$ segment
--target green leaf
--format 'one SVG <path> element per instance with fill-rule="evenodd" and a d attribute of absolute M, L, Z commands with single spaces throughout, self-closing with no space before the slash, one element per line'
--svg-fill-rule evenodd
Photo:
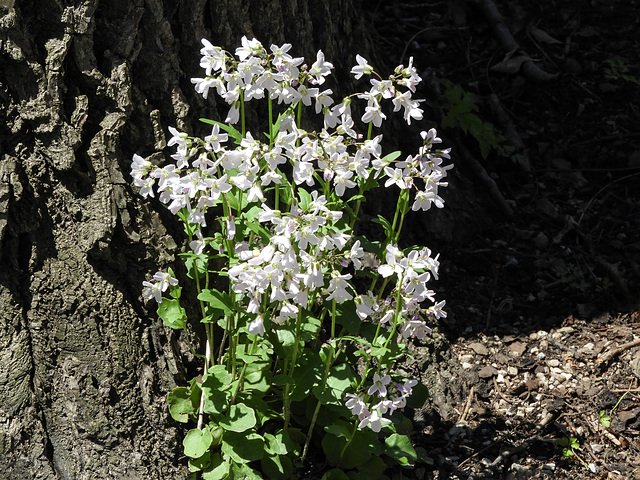
<path fill-rule="evenodd" d="M 341 458 L 342 451 L 347 443 L 353 430 L 353 426 L 343 420 L 339 420 L 329 427 L 325 427 L 326 431 L 334 432 L 338 435 L 325 435 L 321 443 L 327 459 L 332 466 L 339 466 L 345 469 L 353 468 L 371 461 L 372 456 L 379 456 L 385 449 L 378 439 L 378 435 L 374 432 L 370 430 L 356 430 L 352 439 Z"/>
<path fill-rule="evenodd" d="M 238 463 L 247 463 L 251 461 L 259 460 L 265 455 L 265 442 L 263 437 L 256 433 L 239 433 L 230 431 L 226 431 L 223 437 L 222 450 L 223 454 L 231 458 Z"/>
<path fill-rule="evenodd" d="M 298 188 L 297 191 L 300 200 L 298 205 L 302 210 L 306 210 L 309 205 L 313 200 L 313 199 L 310 193 L 308 192 L 303 188 Z"/>
<path fill-rule="evenodd" d="M 383 475 L 388 466 L 382 458 L 375 456 L 371 456 L 367 462 L 358 466 L 358 476 L 353 478 L 360 478 L 370 480 L 376 480 L 380 479 Z"/>
<path fill-rule="evenodd" d="M 197 298 L 208 303 L 213 308 L 223 311 L 225 315 L 233 314 L 236 308 L 228 293 L 220 291 L 214 288 L 209 289 L 205 289 L 199 294 Z"/>
<path fill-rule="evenodd" d="M 358 316 L 357 317 L 355 302 L 352 300 L 339 304 L 337 308 L 336 319 L 337 323 L 344 327 L 350 335 L 357 335 L 362 322 Z"/>
<path fill-rule="evenodd" d="M 393 232 L 392 226 L 388 220 L 381 215 L 378 215 L 377 218 L 370 220 L 374 223 L 377 223 L 383 226 L 384 229 L 386 234 L 389 235 Z"/>
<path fill-rule="evenodd" d="M 295 382 L 294 380 L 291 376 L 283 374 L 280 374 L 273 377 L 272 382 L 273 385 L 277 385 L 279 386 L 288 384 L 292 385 L 296 383 Z"/>
<path fill-rule="evenodd" d="M 428 387 L 421 382 L 413 387 L 411 396 L 407 400 L 407 406 L 411 408 L 417 409 L 421 409 L 425 404 L 429 396 L 429 392 Z"/>
<path fill-rule="evenodd" d="M 217 365 L 210 368 L 207 374 L 204 375 L 200 387 L 205 397 L 204 409 L 205 413 L 214 414 L 218 414 L 224 412 L 228 407 L 228 402 L 231 396 L 230 390 L 228 387 L 234 378 L 226 371 L 226 367 L 222 365 Z"/>
<path fill-rule="evenodd" d="M 282 326 L 277 328 L 275 332 L 277 337 L 277 341 L 276 345 L 283 349 L 284 353 L 283 358 L 287 358 L 291 356 L 296 342 L 295 335 L 293 331 L 292 332 L 293 326 Z"/>
<path fill-rule="evenodd" d="M 322 377 L 324 367 L 317 353 L 309 349 L 305 349 L 292 375 L 295 382 L 290 395 L 291 401 L 299 401 L 305 399 L 308 395 L 311 389 Z"/>
<path fill-rule="evenodd" d="M 197 274 L 198 278 L 204 278 L 206 274 L 206 270 L 208 263 L 208 256 L 204 253 L 197 255 L 192 252 L 187 252 L 179 256 L 186 258 L 185 263 L 187 270 L 187 276 L 190 278 L 195 279 Z"/>
<path fill-rule="evenodd" d="M 186 312 L 180 305 L 178 299 L 165 299 L 158 305 L 157 312 L 158 316 L 163 320 L 163 324 L 174 329 L 182 329 L 186 328 L 186 321 L 187 319 Z"/>
<path fill-rule="evenodd" d="M 230 468 L 230 463 L 222 459 L 221 453 L 215 453 L 211 458 L 211 465 L 207 471 L 203 472 L 202 476 L 203 480 L 221 480 L 227 478 L 229 474 Z"/>
<path fill-rule="evenodd" d="M 198 119 L 204 123 L 212 125 L 217 125 L 231 137 L 239 145 L 243 137 L 241 133 L 234 126 L 230 125 L 224 123 L 209 119 L 203 118 Z"/>
<path fill-rule="evenodd" d="M 305 321 L 301 325 L 300 332 L 300 336 L 303 341 L 308 342 L 317 339 L 321 328 L 321 320 L 310 315 L 305 315 L 304 317 Z"/>
<path fill-rule="evenodd" d="M 357 430 L 351 443 L 346 450 L 342 460 L 340 466 L 346 469 L 358 467 L 365 465 L 371 461 L 373 457 L 379 456 L 384 450 L 383 446 L 378 438 L 378 434 L 370 430 Z"/>
<path fill-rule="evenodd" d="M 263 480 L 263 477 L 256 471 L 248 465 L 243 463 L 236 464 L 234 463 L 231 467 L 231 474 L 234 479 L 251 480 Z"/>
<path fill-rule="evenodd" d="M 271 373 L 266 368 L 262 370 L 249 373 L 245 375 L 244 390 L 247 391 L 255 391 L 264 393 L 268 392 L 271 387 L 270 377 Z"/>
<path fill-rule="evenodd" d="M 386 163 L 388 163 L 392 162 L 397 159 L 401 155 L 401 151 L 394 151 L 384 156 L 381 160 Z"/>
<path fill-rule="evenodd" d="M 195 410 L 192 403 L 189 388 L 185 387 L 178 387 L 167 395 L 167 400 L 169 404 L 169 411 L 172 418 L 177 421 L 183 423 L 187 423 L 189 419 L 189 415 L 195 413 Z"/>
<path fill-rule="evenodd" d="M 344 424 L 340 423 L 341 424 L 336 424 L 325 426 L 324 429 L 327 432 L 337 437 L 341 437 L 347 440 L 351 439 L 351 434 L 352 428 L 351 428 Z"/>
<path fill-rule="evenodd" d="M 267 476 L 267 478 L 276 480 L 283 479 L 288 479 L 292 478 L 293 470 L 293 466 L 291 461 L 288 457 L 279 455 L 275 455 L 271 456 L 267 456 L 261 459 L 261 466 L 263 471 Z"/>
<path fill-rule="evenodd" d="M 271 236 L 271 233 L 263 226 L 255 220 L 248 219 L 246 224 L 249 229 L 256 234 L 260 236 L 260 237 L 266 244 Z M 257 208 L 256 206 L 252 208 Z"/>
<path fill-rule="evenodd" d="M 264 437 L 267 443 L 266 450 L 269 453 L 273 455 L 287 455 L 288 451 L 287 447 L 283 441 L 281 436 L 276 436 L 269 433 L 265 433 Z"/>
<path fill-rule="evenodd" d="M 395 433 L 385 439 L 386 448 L 385 453 L 396 460 L 401 466 L 412 466 L 417 459 L 417 454 L 408 436 Z"/>
<path fill-rule="evenodd" d="M 350 366 L 346 363 L 340 363 L 331 369 L 324 388 L 319 385 L 315 386 L 312 390 L 314 394 L 323 405 L 342 405 L 343 399 L 346 392 L 352 385 L 356 383 L 356 377 Z"/>
<path fill-rule="evenodd" d="M 211 451 L 206 451 L 201 457 L 194 459 L 189 459 L 189 468 L 190 472 L 195 472 L 203 470 L 208 468 L 211 464 Z"/>
<path fill-rule="evenodd" d="M 226 197 L 228 201 L 231 208 L 236 211 L 240 211 L 240 210 L 244 211 L 247 204 L 248 206 L 247 195 L 242 195 L 242 203 L 240 206 L 239 201 L 240 197 L 238 192 L 231 190 L 230 192 L 226 193 Z"/>
<path fill-rule="evenodd" d="M 341 454 L 343 449 L 347 443 L 347 439 L 343 437 L 337 437 L 333 435 L 326 435 L 322 438 L 321 445 L 324 453 L 326 457 L 328 463 L 333 466 L 339 466 L 341 459 Z"/>
<path fill-rule="evenodd" d="M 257 422 L 254 410 L 242 403 L 231 405 L 226 416 L 219 421 L 220 426 L 227 431 L 236 432 L 241 433 L 253 428 Z"/>
<path fill-rule="evenodd" d="M 333 468 L 335 469 L 330 470 L 324 474 L 321 480 L 349 480 L 349 478 L 343 470 L 337 468 Z"/>
<path fill-rule="evenodd" d="M 184 451 L 185 455 L 192 458 L 197 458 L 202 457 L 212 444 L 213 439 L 210 431 L 207 426 L 201 430 L 197 429 L 192 429 L 188 432 L 183 441 Z"/>

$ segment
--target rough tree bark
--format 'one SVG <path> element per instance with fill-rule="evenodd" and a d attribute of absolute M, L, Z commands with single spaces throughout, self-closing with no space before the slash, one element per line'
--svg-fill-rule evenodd
<path fill-rule="evenodd" d="M 297 54 L 309 57 L 320 47 L 339 70 L 347 71 L 355 51 L 366 52 L 364 29 L 352 0 L 20 0 L 0 0 L 0 479 L 166 479 L 187 477 L 181 456 L 180 429 L 172 426 L 166 411 L 165 394 L 185 378 L 176 342 L 141 302 L 140 285 L 145 276 L 172 261 L 175 242 L 161 220 L 162 213 L 135 198 L 128 175 L 132 153 L 163 155 L 167 125 L 198 134 L 198 116 L 218 117 L 212 105 L 197 97 L 188 78 L 200 75 L 198 53 L 202 36 L 232 50 L 243 33 L 268 43 L 292 42 Z"/>

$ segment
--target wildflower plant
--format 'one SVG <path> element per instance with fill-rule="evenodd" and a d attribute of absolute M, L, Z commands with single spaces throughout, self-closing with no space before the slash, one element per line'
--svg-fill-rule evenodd
<path fill-rule="evenodd" d="M 189 249 L 180 255 L 197 292 L 200 318 L 205 330 L 202 377 L 168 394 L 169 412 L 176 421 L 192 425 L 183 441 L 191 472 L 201 472 L 204 479 L 241 478 L 288 478 L 306 462 L 311 446 L 320 443 L 327 462 L 335 471 L 355 469 L 377 478 L 389 463 L 411 466 L 420 457 L 409 438 L 395 427 L 418 382 L 398 374 L 394 366 L 406 353 L 405 342 L 431 333 L 426 319 L 446 317 L 443 301 L 437 301 L 427 282 L 438 277 L 439 258 L 426 247 L 400 248 L 399 238 L 407 212 L 444 207 L 438 188 L 446 185 L 449 150 L 435 148 L 441 141 L 435 129 L 421 132 L 423 143 L 417 154 L 400 159 L 400 151 L 383 155 L 381 134 L 373 135 L 390 112 L 401 112 L 407 123 L 422 119 L 423 111 L 413 96 L 420 79 L 411 61 L 383 80 L 360 54 L 351 72 L 356 78 L 369 77 L 369 90 L 334 101 L 333 92 L 323 86 L 333 67 L 320 50 L 311 66 L 289 54 L 292 45 L 264 47 L 258 40 L 243 38 L 234 55 L 202 39 L 203 77 L 190 80 L 205 99 L 213 92 L 230 105 L 225 123 L 202 119 L 211 126 L 211 134 L 199 139 L 170 127 L 171 161 L 162 167 L 134 154 L 131 173 L 142 197 L 157 197 L 183 223 Z M 182 289 L 171 269 L 143 282 L 143 296 L 158 303 L 158 314 L 168 327 L 184 330 L 191 343 Z M 394 218 L 376 217 L 385 237 L 373 240 L 356 234 L 361 205 L 370 191 L 385 187 L 399 192 Z M 258 99 L 267 102 L 268 129 L 262 137 L 245 126 L 245 104 Z M 321 130 L 307 130 L 301 112 L 306 108 L 320 117 Z M 355 101 L 364 102 L 363 116 L 353 119 L 351 105 Z M 365 135 L 356 130 L 359 121 L 367 129 Z"/>

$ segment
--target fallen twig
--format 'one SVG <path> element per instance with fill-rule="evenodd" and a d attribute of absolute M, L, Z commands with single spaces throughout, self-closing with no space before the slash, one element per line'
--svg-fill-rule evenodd
<path fill-rule="evenodd" d="M 605 363 L 609 361 L 614 357 L 626 350 L 636 346 L 640 345 L 640 338 L 630 342 L 622 345 L 600 356 L 600 354 L 596 359 L 596 364 L 601 365 L 599 364 Z"/>
<path fill-rule="evenodd" d="M 472 4 L 479 8 L 492 28 L 494 34 L 506 50 L 510 52 L 521 50 L 519 45 L 514 38 L 505 24 L 499 11 L 493 0 L 467 0 Z M 557 79 L 558 74 L 549 74 L 538 67 L 532 59 L 528 59 L 521 64 L 520 70 L 527 79 L 537 82 L 545 82 Z"/>
<path fill-rule="evenodd" d="M 466 420 L 466 416 L 467 416 L 471 406 L 471 404 L 473 400 L 475 392 L 475 387 L 471 386 L 465 406 L 459 418 L 457 423 Z"/>

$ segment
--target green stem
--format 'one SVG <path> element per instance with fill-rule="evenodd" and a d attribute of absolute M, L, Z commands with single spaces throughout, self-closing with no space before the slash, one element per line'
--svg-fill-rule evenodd
<path fill-rule="evenodd" d="M 248 364 L 244 362 L 238 381 L 238 383 L 235 390 L 229 405 L 234 405 L 237 395 L 242 388 L 246 371 Z M 251 352 L 253 354 L 255 353 L 255 349 L 257 345 L 258 338 L 257 334 L 253 341 Z"/>
<path fill-rule="evenodd" d="M 385 343 L 384 348 L 387 348 L 392 338 L 394 338 L 398 323 L 401 314 L 402 308 L 402 300 L 401 291 L 402 290 L 398 289 L 396 300 L 396 310 L 393 321 L 393 326 L 391 331 Z"/>
<path fill-rule="evenodd" d="M 285 364 L 285 372 L 290 377 L 292 377 L 296 365 L 300 340 L 300 329 L 302 318 L 302 311 L 300 308 L 296 319 L 295 332 L 295 338 L 294 347 L 289 365 Z M 290 418 L 290 383 L 286 383 L 283 395 L 283 405 L 285 422 L 284 425 L 284 429 L 287 430 Z M 289 367 L 289 372 L 287 373 L 287 367 Z"/>
<path fill-rule="evenodd" d="M 332 304 L 331 323 L 332 321 L 331 328 L 331 338 L 333 339 L 337 338 L 335 336 L 336 313 L 336 303 L 335 298 L 333 301 L 332 299 Z"/>
<path fill-rule="evenodd" d="M 241 124 L 241 129 L 242 137 L 244 138 L 246 133 L 245 122 L 245 112 L 244 91 L 241 91 L 240 96 L 240 102 Z"/>
<path fill-rule="evenodd" d="M 331 367 L 342 351 L 342 347 L 339 348 L 337 354 L 333 345 L 329 344 L 330 348 L 330 352 L 325 363 L 325 369 L 322 381 L 320 385 L 321 390 L 324 390 Z M 301 459 L 301 463 L 305 460 L 315 424 L 321 407 L 321 402 L 318 400 L 313 414 L 311 423 L 309 427 Z"/>
<path fill-rule="evenodd" d="M 393 243 L 397 243 L 403 225 L 404 219 L 406 215 L 407 209 L 407 205 L 409 200 L 410 190 L 406 189 L 401 191 L 401 192 L 398 204 L 401 215 L 400 216 L 400 221 L 396 230 L 395 227 L 395 219 L 394 222 L 394 232 Z"/>
<path fill-rule="evenodd" d="M 343 457 L 347 449 L 350 445 L 357 431 L 357 425 L 359 424 L 355 423 L 352 432 L 347 442 L 341 451 L 339 458 L 338 465 L 340 464 Z"/>
<path fill-rule="evenodd" d="M 268 110 L 269 130 L 269 134 L 270 148 L 272 147 L 274 142 L 273 133 L 273 115 L 272 100 L 270 96 L 271 95 L 267 95 L 268 101 Z"/>

